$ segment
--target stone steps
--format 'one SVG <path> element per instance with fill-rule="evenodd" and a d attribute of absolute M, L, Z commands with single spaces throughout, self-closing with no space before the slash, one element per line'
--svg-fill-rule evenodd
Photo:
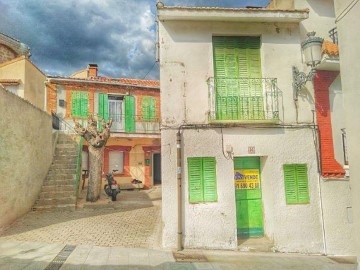
<path fill-rule="evenodd" d="M 33 207 L 33 211 L 62 210 L 75 210 L 76 202 L 76 195 L 75 184 L 77 163 L 78 146 L 77 141 L 74 141 L 74 135 L 59 134 L 53 161 L 43 185 L 37 201 Z"/>

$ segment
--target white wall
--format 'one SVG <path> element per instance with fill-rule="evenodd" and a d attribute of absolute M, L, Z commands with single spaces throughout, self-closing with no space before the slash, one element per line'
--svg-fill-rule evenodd
<path fill-rule="evenodd" d="M 327 254 L 334 255 L 355 255 L 355 250 L 351 244 L 354 235 L 353 232 L 352 209 L 351 202 L 351 193 L 349 181 L 344 179 L 338 180 L 333 179 L 328 181 L 321 181 L 324 215 L 324 221 L 326 237 Z"/>
<path fill-rule="evenodd" d="M 166 21 L 159 24 L 160 42 L 160 80 L 161 84 L 162 138 L 163 220 L 163 246 L 175 248 L 177 235 L 176 160 L 176 129 L 182 124 L 207 124 L 209 107 L 207 78 L 214 76 L 213 64 L 212 35 L 252 35 L 261 36 L 261 56 L 263 77 L 277 78 L 279 88 L 282 94 L 280 116 L 282 124 L 296 124 L 296 110 L 293 99 L 292 74 L 292 66 L 296 66 L 303 71 L 302 64 L 300 27 L 296 24 L 248 23 Z M 324 253 L 323 228 L 319 189 L 319 178 L 313 131 L 308 128 L 289 129 L 269 128 L 257 129 L 252 126 L 246 128 L 223 128 L 224 145 L 232 144 L 235 156 L 248 156 L 248 146 L 256 146 L 256 155 L 261 157 L 265 235 L 274 241 L 275 249 L 282 252 Z M 225 159 L 222 153 L 222 136 L 219 129 L 210 128 L 206 130 L 183 130 L 183 197 L 184 243 L 185 247 L 198 247 L 231 249 L 237 247 L 234 186 L 233 181 L 233 162 Z M 186 158 L 194 156 L 215 156 L 217 163 L 218 203 L 192 205 L 188 203 L 188 195 Z M 308 169 L 310 192 L 310 205 L 286 205 L 285 198 L 282 166 L 287 163 L 308 163 Z M 314 98 L 311 83 L 307 83 L 307 88 L 302 91 L 299 97 L 298 112 L 298 123 L 311 124 L 313 120 Z M 337 193 L 336 188 L 327 188 L 327 196 L 341 201 L 344 193 Z M 337 253 L 345 254 L 349 252 L 342 243 L 338 246 L 331 246 L 331 250 Z M 328 215 L 328 223 L 330 227 L 340 220 Z M 330 239 L 338 239 L 337 231 L 329 230 Z M 341 207 L 342 212 L 340 216 L 344 214 L 346 207 Z M 341 185 L 342 190 L 347 188 L 345 183 Z M 340 205 L 347 205 L 346 198 Z"/>
<path fill-rule="evenodd" d="M 258 130 L 242 128 L 223 129 L 224 145 L 232 145 L 234 149 L 234 156 L 247 156 L 248 146 L 256 146 L 256 156 L 261 156 L 261 169 L 265 235 L 273 240 L 276 250 L 284 252 L 323 253 L 322 226 L 320 216 L 316 155 L 313 145 L 311 144 L 313 135 L 310 129 L 295 130 L 275 129 L 264 129 Z M 233 161 L 225 158 L 222 153 L 222 138 L 220 129 L 212 129 L 208 130 L 184 130 L 182 135 L 183 151 L 182 163 L 183 167 L 184 229 L 184 241 L 185 247 L 200 248 L 215 248 L 232 249 L 237 247 L 235 196 L 233 173 Z M 162 130 L 163 184 L 163 220 L 165 225 L 163 232 L 163 244 L 167 247 L 174 247 L 176 243 L 177 227 L 176 184 L 176 130 Z M 218 203 L 188 204 L 187 165 L 186 157 L 205 157 L 212 156 L 216 157 Z M 286 205 L 282 169 L 284 163 L 306 163 L 308 167 L 310 194 L 310 205 Z"/>
<path fill-rule="evenodd" d="M 359 77 L 360 69 L 357 59 L 360 59 L 360 53 L 359 49 L 360 39 L 360 28 L 355 26 L 360 25 L 360 5 L 358 1 L 352 8 L 350 5 L 353 1 L 349 0 L 335 0 L 336 13 L 337 19 L 337 26 L 339 34 L 340 58 L 340 65 L 342 81 L 342 87 L 344 95 L 344 101 L 348 139 L 350 171 L 351 180 L 350 181 L 354 219 L 354 234 L 353 241 L 358 259 L 360 262 L 360 195 L 360 168 L 359 164 L 360 156 L 360 140 L 359 142 L 360 126 L 358 123 L 360 118 L 360 93 L 359 89 L 360 81 Z"/>
<path fill-rule="evenodd" d="M 334 146 L 335 159 L 344 167 L 344 155 L 342 137 L 342 133 L 341 129 L 346 128 L 345 120 L 345 113 L 344 108 L 343 93 L 341 87 L 341 76 L 339 75 L 334 81 L 329 88 L 330 109 L 331 111 L 331 121 L 333 138 Z"/>
<path fill-rule="evenodd" d="M 265 24 L 255 23 L 251 24 L 241 23 L 182 22 L 170 21 L 165 24 L 160 23 L 160 52 L 162 99 L 161 108 L 163 125 L 170 126 L 177 125 L 183 122 L 200 123 L 206 123 L 209 109 L 207 79 L 214 76 L 212 57 L 212 35 L 254 35 L 261 36 L 262 46 L 261 50 L 262 72 L 263 78 L 278 78 L 278 89 L 282 92 L 280 117 L 284 123 L 294 123 L 296 119 L 296 113 L 293 99 L 292 72 L 291 66 L 295 65 L 301 68 L 301 51 L 299 33 L 299 27 L 295 24 Z M 314 107 L 313 91 L 304 91 L 299 100 L 299 122 L 308 123 L 312 122 L 313 116 L 311 111 Z M 170 102 L 173 106 L 167 106 Z"/>

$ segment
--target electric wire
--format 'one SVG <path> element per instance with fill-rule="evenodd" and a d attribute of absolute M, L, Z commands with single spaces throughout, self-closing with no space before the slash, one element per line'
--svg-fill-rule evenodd
<path fill-rule="evenodd" d="M 352 9 L 359 1 L 360 0 L 354 0 L 339 14 L 340 15 L 336 18 L 335 23 L 337 23 L 345 17 Z"/>
<path fill-rule="evenodd" d="M 155 61 L 148 72 L 146 74 L 142 79 L 144 80 L 153 69 L 155 65 L 157 62 Z"/>

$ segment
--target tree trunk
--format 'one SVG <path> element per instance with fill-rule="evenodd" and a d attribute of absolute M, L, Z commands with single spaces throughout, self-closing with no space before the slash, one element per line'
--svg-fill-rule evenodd
<path fill-rule="evenodd" d="M 86 201 L 95 202 L 99 199 L 101 190 L 102 179 L 103 159 L 104 147 L 98 148 L 92 147 L 94 146 L 89 145 L 89 159 L 90 167 L 89 174 L 88 187 Z"/>

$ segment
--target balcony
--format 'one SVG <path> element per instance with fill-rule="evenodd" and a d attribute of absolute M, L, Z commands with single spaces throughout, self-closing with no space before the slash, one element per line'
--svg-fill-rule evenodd
<path fill-rule="evenodd" d="M 160 122 L 158 118 L 144 119 L 143 116 L 133 115 L 128 116 L 123 114 L 115 115 L 113 114 L 109 116 L 113 119 L 113 123 L 111 129 L 112 137 L 131 137 L 131 135 L 140 135 L 146 137 L 156 137 L 160 136 Z M 53 112 L 52 111 L 52 115 L 53 127 L 54 129 L 70 133 L 75 133 L 74 128 L 75 124 L 72 120 L 68 119 L 64 119 L 60 116 Z M 78 119 L 82 126 L 86 127 L 87 123 L 86 118 Z"/>
<path fill-rule="evenodd" d="M 277 79 L 273 78 L 238 78 L 234 79 L 228 78 L 208 78 L 209 100 L 210 107 L 209 116 L 209 121 L 214 123 L 221 122 L 261 123 L 275 123 L 279 122 L 279 100 L 280 92 L 277 87 Z"/>
<path fill-rule="evenodd" d="M 158 118 L 142 117 L 144 116 L 138 115 L 113 114 L 112 113 L 109 117 L 113 119 L 112 127 L 111 128 L 111 132 L 118 133 L 160 133 L 160 122 Z"/>

